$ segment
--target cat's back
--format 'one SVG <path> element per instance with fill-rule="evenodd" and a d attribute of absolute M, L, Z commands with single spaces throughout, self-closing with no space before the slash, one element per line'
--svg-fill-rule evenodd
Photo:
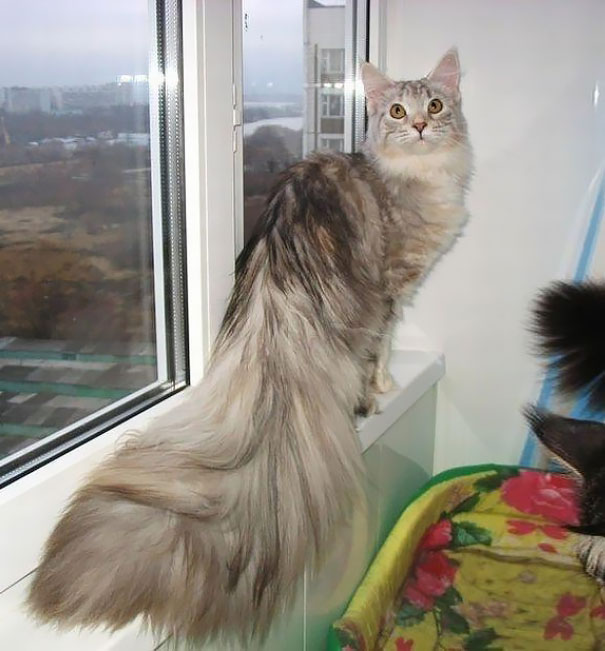
<path fill-rule="evenodd" d="M 257 238 L 268 235 L 276 229 L 283 236 L 311 237 L 342 244 L 371 235 L 372 230 L 381 230 L 382 215 L 388 208 L 389 196 L 385 185 L 366 156 L 360 153 L 352 154 L 327 152 L 312 154 L 289 168 L 283 173 L 268 197 L 265 210 L 258 226 Z"/>
<path fill-rule="evenodd" d="M 299 190 L 308 195 L 315 195 L 319 198 L 326 198 L 331 194 L 336 196 L 340 201 L 350 200 L 356 202 L 364 201 L 385 202 L 388 194 L 385 184 L 368 158 L 362 153 L 320 152 L 314 152 L 301 161 L 291 166 L 286 172 L 282 181 L 286 184 L 291 184 L 295 191 Z M 343 205 L 343 209 L 347 210 L 349 206 Z"/>
<path fill-rule="evenodd" d="M 257 278 L 263 277 L 280 288 L 303 285 L 308 295 L 318 297 L 319 287 L 346 288 L 356 294 L 370 295 L 382 286 L 385 247 L 384 216 L 389 209 L 388 190 L 364 154 L 313 153 L 289 168 L 282 174 L 269 196 L 253 233 L 237 260 L 235 294 L 229 310 L 246 301 Z"/>

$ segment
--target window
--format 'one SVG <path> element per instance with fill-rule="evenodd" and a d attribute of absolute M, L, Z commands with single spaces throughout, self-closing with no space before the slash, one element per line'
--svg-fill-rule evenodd
<path fill-rule="evenodd" d="M 107 0 L 103 3 L 26 1 L 4 12 L 0 33 L 0 55 L 7 66 L 24 72 L 25 53 L 40 50 L 48 62 L 74 41 L 67 36 L 77 34 L 79 46 L 71 66 L 87 68 L 92 75 L 86 86 L 105 85 L 91 78 L 99 63 L 83 56 L 86 51 L 124 63 L 117 73 L 125 94 L 129 84 L 138 84 L 137 98 L 148 83 L 149 100 L 134 103 L 141 111 L 148 104 L 148 122 L 118 131 L 129 146 L 150 149 L 141 167 L 150 167 L 145 193 L 137 191 L 136 174 L 128 170 L 132 203 L 141 206 L 136 218 L 150 229 L 149 240 L 138 240 L 152 270 L 149 293 L 153 308 L 145 307 L 146 335 L 123 370 L 136 367 L 135 361 L 144 361 L 151 370 L 148 384 L 133 384 L 140 387 L 64 428 L 29 442 L 0 462 L 4 483 L 33 468 L 37 470 L 2 488 L 0 510 L 1 528 L 11 534 L 0 538 L 1 639 L 13 648 L 105 649 L 154 650 L 157 640 L 139 634 L 137 625 L 116 633 L 84 632 L 73 635 L 36 627 L 21 607 L 42 547 L 70 496 L 81 484 L 81 479 L 110 454 L 128 429 L 145 429 L 153 417 L 172 412 L 191 390 L 191 386 L 151 407 L 150 403 L 182 386 L 189 375 L 193 384 L 201 378 L 212 339 L 217 332 L 232 284 L 235 254 L 244 239 L 232 214 L 242 188 L 243 129 L 237 118 L 243 103 L 237 99 L 241 32 L 232 28 L 242 20 L 238 2 L 151 1 L 147 14 L 141 0 Z M 302 16 L 321 3 L 298 2 L 299 27 L 285 33 L 281 43 L 295 35 L 302 58 L 300 77 L 293 68 L 294 91 L 302 101 L 294 117 L 301 155 L 322 145 L 317 131 L 308 149 L 299 125 L 320 119 L 319 50 L 302 46 Z M 355 11 L 362 21 L 366 3 L 347 0 L 347 18 L 341 8 L 329 9 L 335 0 L 328 0 L 319 11 L 338 12 L 347 28 L 347 57 L 353 57 L 357 44 Z M 356 146 L 364 113 L 358 110 L 357 97 L 345 91 L 345 134 L 337 135 L 349 150 Z M 29 92 L 13 94 L 11 115 L 5 106 L 0 133 L 0 151 L 16 142 L 10 123 L 19 108 L 32 102 Z M 152 54 L 149 72 L 128 62 L 123 47 L 127 41 L 134 51 L 140 38 Z M 35 89 L 23 76 L 8 80 L 0 71 L 0 105 L 5 105 L 5 88 Z M 38 106 L 73 119 L 73 115 L 58 107 L 56 92 L 38 94 Z M 182 229 L 181 143 L 185 143 L 187 230 Z M 5 224 L 7 169 L 0 165 L 0 223 Z M 74 161 L 80 154 L 75 144 L 89 135 L 69 132 L 63 145 Z M 44 368 L 75 361 L 70 350 L 63 358 L 39 363 Z M 32 164 L 31 171 L 62 167 L 53 160 Z M 183 71 L 180 75 L 179 25 L 183 23 Z M 103 259 L 104 249 L 92 247 L 94 232 L 89 238 L 91 252 Z M 42 462 L 69 448 L 69 453 L 39 468 Z M 95 259 L 99 270 L 97 290 L 101 291 L 104 267 Z M 304 118 L 308 99 L 314 101 L 312 117 Z M 187 243 L 186 265 L 181 261 L 183 235 Z M 101 321 L 98 312 L 88 323 L 93 330 Z M 308 54 L 317 76 L 307 75 Z M 20 114 L 36 120 L 42 110 Z M 103 358 L 84 360 L 90 364 L 114 361 Z M 185 316 L 188 326 L 186 351 L 183 338 Z M 260 2 L 276 11 L 282 3 Z M 0 257 L 6 244 L 0 227 Z M 12 337 L 1 331 L 0 346 Z M 183 295 L 187 300 L 187 312 L 183 315 Z M 145 15 L 151 35 L 142 26 Z M 185 100 L 180 102 L 181 78 Z M 119 191 L 107 196 L 116 202 Z M 61 81 L 71 89 L 80 85 Z M 106 348 L 101 354 L 118 354 Z M 106 342 L 102 337 L 89 345 Z M 5 415 L 0 406 L 0 425 Z M 69 99 L 83 103 L 82 96 Z M 5 296 L 0 286 L 0 303 Z"/>
<path fill-rule="evenodd" d="M 344 151 L 344 139 L 340 137 L 321 137 L 321 149 L 341 152 Z"/>
<path fill-rule="evenodd" d="M 357 60 L 366 58 L 367 2 L 360 0 L 284 0 L 278 3 L 269 3 L 264 0 L 243 0 L 243 193 L 243 229 L 240 245 L 249 237 L 262 211 L 266 196 L 281 171 L 313 150 L 328 148 L 351 152 L 359 142 L 363 133 L 363 99 L 356 91 Z"/>
<path fill-rule="evenodd" d="M 339 73 L 344 75 L 345 70 L 344 66 L 345 58 L 345 52 L 344 48 L 333 48 L 329 49 L 321 49 L 321 73 Z"/>
<path fill-rule="evenodd" d="M 338 92 L 335 94 L 328 94 L 328 91 L 324 91 L 321 96 L 322 105 L 321 112 L 322 117 L 344 117 L 344 92 Z"/>
<path fill-rule="evenodd" d="M 185 348 L 182 137 L 181 132 L 179 7 L 176 0 L 90 3 L 53 2 L 51 11 L 46 0 L 26 0 L 5 11 L 0 29 L 0 55 L 7 64 L 0 71 L 0 276 L 4 280 L 0 289 L 0 480 L 8 482 L 187 383 Z"/>

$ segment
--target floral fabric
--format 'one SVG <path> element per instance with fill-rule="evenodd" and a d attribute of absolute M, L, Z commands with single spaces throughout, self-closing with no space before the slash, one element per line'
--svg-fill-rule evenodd
<path fill-rule="evenodd" d="M 571 478 L 551 473 L 495 466 L 492 470 L 437 482 L 405 510 L 344 616 L 334 625 L 333 647 L 347 651 L 457 651 L 560 650 L 579 651 L 605 648 L 605 605 L 601 600 L 599 586 L 583 572 L 573 550 L 577 537 L 564 527 L 578 522 L 574 499 L 576 487 Z"/>

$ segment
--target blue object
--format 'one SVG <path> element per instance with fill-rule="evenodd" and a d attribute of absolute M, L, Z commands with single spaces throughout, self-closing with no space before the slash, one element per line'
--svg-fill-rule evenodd
<path fill-rule="evenodd" d="M 602 174 L 599 187 L 591 213 L 590 219 L 575 273 L 573 277 L 574 282 L 581 282 L 585 279 L 593 259 L 600 227 L 602 221 L 605 203 L 605 176 Z M 534 434 L 529 429 L 520 460 L 520 465 L 526 467 L 536 467 L 538 460 L 538 448 Z M 598 415 L 588 408 L 588 391 L 585 391 L 577 400 L 570 413 L 571 417 L 581 419 L 598 419 Z M 553 395 L 555 383 L 553 374 L 548 372 L 544 381 L 536 405 L 541 408 L 547 407 Z"/>

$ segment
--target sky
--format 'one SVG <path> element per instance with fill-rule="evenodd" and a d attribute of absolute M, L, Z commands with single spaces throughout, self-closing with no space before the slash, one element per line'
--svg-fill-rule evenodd
<path fill-rule="evenodd" d="M 114 81 L 119 75 L 147 74 L 148 65 L 149 21 L 147 0 L 0 0 L 0 73 L 0 86 L 60 86 L 98 84 Z M 244 0 L 244 81 L 246 94 L 287 93 L 301 93 L 303 80 L 303 0 Z M 321 0 L 323 4 L 343 4 L 344 0 Z"/>
<path fill-rule="evenodd" d="M 120 74 L 146 74 L 148 70 L 148 0 L 0 0 L 0 76 L 0 86 L 55 86 L 97 84 L 112 81 Z"/>
<path fill-rule="evenodd" d="M 303 80 L 303 0 L 243 0 L 244 22 L 243 43 L 244 73 L 244 94 L 249 95 L 271 93 L 301 93 Z"/>
<path fill-rule="evenodd" d="M 305 0 L 243 0 L 244 24 L 243 40 L 244 68 L 244 95 L 275 93 L 291 93 L 302 94 L 303 84 L 303 7 Z M 344 5 L 344 0 L 321 0 L 321 4 L 330 5 Z"/>

